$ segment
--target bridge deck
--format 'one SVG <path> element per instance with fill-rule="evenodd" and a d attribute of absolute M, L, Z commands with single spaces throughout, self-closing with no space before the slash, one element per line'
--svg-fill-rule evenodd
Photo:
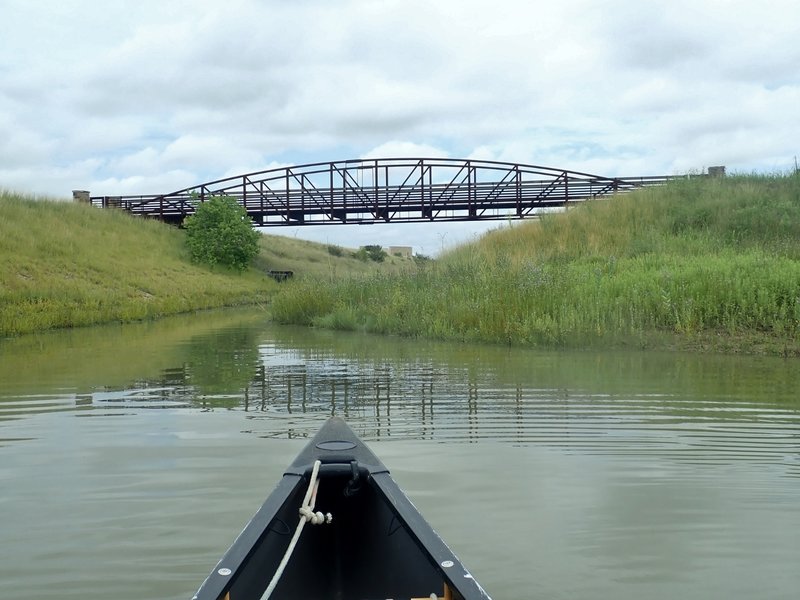
<path fill-rule="evenodd" d="M 357 223 L 479 220 L 527 218 L 545 210 L 647 186 L 664 185 L 672 176 L 611 178 L 538 166 L 482 161 L 447 159 L 364 159 L 287 167 L 232 177 L 161 195 L 111 196 L 95 196 L 90 199 L 96 206 L 121 208 L 135 215 L 154 218 L 179 225 L 199 204 L 215 194 L 236 198 L 257 226 L 340 224 Z"/>

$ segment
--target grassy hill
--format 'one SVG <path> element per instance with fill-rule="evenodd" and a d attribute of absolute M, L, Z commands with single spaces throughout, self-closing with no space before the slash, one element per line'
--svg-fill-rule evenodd
<path fill-rule="evenodd" d="M 182 231 L 155 221 L 136 219 L 120 211 L 96 209 L 84 204 L 26 197 L 19 194 L 0 191 L 0 337 L 54 328 L 139 320 L 207 308 L 267 302 L 280 286 L 264 274 L 266 269 L 293 270 L 299 275 L 359 273 L 380 268 L 376 263 L 365 263 L 349 257 L 351 252 L 342 250 L 342 256 L 333 256 L 324 245 L 276 236 L 263 236 L 261 253 L 254 268 L 242 274 L 194 264 L 189 260 Z"/>
<path fill-rule="evenodd" d="M 327 245 L 291 237 L 266 234 L 261 239 L 261 252 L 255 263 L 256 268 L 263 270 L 290 270 L 300 277 L 323 277 L 334 278 L 379 273 L 398 272 L 409 266 L 410 260 L 388 255 L 383 262 L 377 263 L 371 260 L 358 259 L 354 250 L 333 245 Z M 280 233 L 281 229 L 272 228 L 268 230 Z"/>
<path fill-rule="evenodd" d="M 624 345 L 690 348 L 737 352 L 758 352 L 800 355 L 800 176 L 738 176 L 715 179 L 693 178 L 607 200 L 589 202 L 562 213 L 496 230 L 476 242 L 458 248 L 425 269 L 396 276 L 382 275 L 316 285 L 311 281 L 286 288 L 273 300 L 272 313 L 280 321 L 406 335 L 538 346 L 593 346 Z"/>

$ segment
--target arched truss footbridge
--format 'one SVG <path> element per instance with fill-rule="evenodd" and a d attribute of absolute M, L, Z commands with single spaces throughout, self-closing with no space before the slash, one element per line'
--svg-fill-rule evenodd
<path fill-rule="evenodd" d="M 257 227 L 338 224 L 367 224 L 383 222 L 407 222 L 518 219 L 533 217 L 545 210 L 647 186 L 664 184 L 672 176 L 626 177 L 606 177 L 573 171 L 532 165 L 468 159 L 426 158 L 389 158 L 334 161 L 277 168 L 220 179 L 166 194 L 125 196 L 93 196 L 90 201 L 97 206 L 121 208 L 135 215 L 155 218 L 178 225 L 187 216 L 193 214 L 198 204 L 218 195 L 233 197 L 244 207 Z"/>

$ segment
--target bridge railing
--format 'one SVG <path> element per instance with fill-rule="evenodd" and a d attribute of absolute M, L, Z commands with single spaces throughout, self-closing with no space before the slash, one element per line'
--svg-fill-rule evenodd
<path fill-rule="evenodd" d="M 611 178 L 584 173 L 538 166 L 488 161 L 432 158 L 371 159 L 318 163 L 278 168 L 217 180 L 163 195 L 107 196 L 92 197 L 92 202 L 99 206 L 120 208 L 134 214 L 180 224 L 186 216 L 193 214 L 198 204 L 213 196 L 223 195 L 236 198 L 258 226 L 338 223 L 407 222 L 433 220 L 464 220 L 526 218 L 542 210 L 653 185 L 662 185 L 674 177 L 667 176 Z"/>

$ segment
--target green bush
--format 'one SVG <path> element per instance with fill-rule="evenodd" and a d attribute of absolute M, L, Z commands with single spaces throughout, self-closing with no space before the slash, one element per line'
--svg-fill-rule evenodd
<path fill-rule="evenodd" d="M 345 253 L 343 249 L 339 246 L 335 245 L 327 245 L 327 251 L 330 255 L 338 257 L 342 257 Z"/>
<path fill-rule="evenodd" d="M 215 196 L 199 204 L 194 215 L 187 218 L 184 223 L 187 233 L 187 243 L 193 260 L 213 265 L 219 265 L 243 271 L 258 253 L 260 234 L 252 228 L 252 223 L 243 207 L 233 198 L 225 196 Z"/>
<path fill-rule="evenodd" d="M 360 248 L 366 255 L 369 259 L 375 262 L 383 262 L 388 255 L 382 248 L 380 245 L 367 245 Z"/>

